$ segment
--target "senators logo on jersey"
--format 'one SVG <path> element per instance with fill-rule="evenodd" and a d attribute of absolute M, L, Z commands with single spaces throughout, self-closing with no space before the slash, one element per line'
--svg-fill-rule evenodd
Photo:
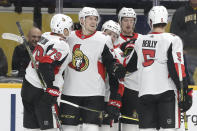
<path fill-rule="evenodd" d="M 76 70 L 77 71 L 81 72 L 87 69 L 89 65 L 89 60 L 85 54 L 84 56 L 84 54 L 80 49 L 81 44 L 80 46 L 80 44 L 76 44 L 73 48 L 72 62 L 69 63 L 69 67 L 70 67 Z"/>

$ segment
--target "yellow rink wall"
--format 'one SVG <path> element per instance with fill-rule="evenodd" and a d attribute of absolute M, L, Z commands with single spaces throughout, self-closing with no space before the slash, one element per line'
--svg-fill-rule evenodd
<path fill-rule="evenodd" d="M 12 84 L 8 83 L 0 83 L 0 88 L 21 88 L 22 86 L 22 84 L 18 83 L 20 84 L 16 83 L 10 83 Z M 189 88 L 193 88 L 193 90 L 197 90 L 197 86 L 189 85 Z"/>
<path fill-rule="evenodd" d="M 19 14 L 14 12 L 0 12 L 0 19 L 1 17 L 0 24 L 0 48 L 2 48 L 7 58 L 8 64 L 8 75 L 10 75 L 12 62 L 12 57 L 14 49 L 18 44 L 17 42 L 9 40 L 6 40 L 2 39 L 2 33 L 13 33 L 19 35 L 20 35 L 17 28 L 16 23 L 16 21 L 19 21 L 21 24 L 23 31 L 25 35 L 26 36 L 28 32 L 31 28 L 33 25 L 33 13 L 23 13 Z M 50 23 L 51 17 L 55 14 L 42 14 L 42 33 L 50 31 Z M 73 22 L 77 22 L 78 20 L 78 15 L 76 14 L 66 14 L 69 15 L 73 20 Z"/>

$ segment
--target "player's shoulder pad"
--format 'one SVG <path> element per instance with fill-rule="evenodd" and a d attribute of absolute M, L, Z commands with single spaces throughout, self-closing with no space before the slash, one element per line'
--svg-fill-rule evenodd
<path fill-rule="evenodd" d="M 96 35 L 97 40 L 102 41 L 104 43 L 109 43 L 107 42 L 112 43 L 111 37 L 108 35 L 103 34 L 103 32 L 101 31 L 97 31 L 95 35 Z"/>
<path fill-rule="evenodd" d="M 78 30 L 74 30 L 72 31 L 71 31 L 70 35 L 76 34 L 74 33 Z"/>
<path fill-rule="evenodd" d="M 172 38 L 177 40 L 181 40 L 181 39 L 178 35 L 171 33 L 164 33 L 170 37 L 172 37 Z"/>
<path fill-rule="evenodd" d="M 46 37 L 50 35 L 52 33 L 50 32 L 46 32 L 42 34 L 41 37 Z"/>
<path fill-rule="evenodd" d="M 59 50 L 69 50 L 69 45 L 66 40 L 65 40 L 60 37 L 58 42 L 57 40 L 55 44 L 54 43 L 54 48 L 58 49 Z"/>
<path fill-rule="evenodd" d="M 168 38 L 169 38 L 169 39 L 173 44 L 178 46 L 179 44 L 179 46 L 182 45 L 183 45 L 182 39 L 177 35 L 176 35 L 172 33 L 164 33 L 165 37 Z"/>
<path fill-rule="evenodd" d="M 141 39 L 146 36 L 148 35 L 145 35 L 137 33 L 137 35 L 135 35 L 136 42 L 137 41 Z"/>
<path fill-rule="evenodd" d="M 133 38 L 137 39 L 139 34 L 140 33 L 133 33 Z"/>
<path fill-rule="evenodd" d="M 97 31 L 96 34 L 101 37 L 106 38 L 109 36 L 107 35 L 103 32 L 101 31 Z"/>
<path fill-rule="evenodd" d="M 144 36 L 143 34 L 135 33 L 137 34 L 136 37 L 136 38 Z"/>

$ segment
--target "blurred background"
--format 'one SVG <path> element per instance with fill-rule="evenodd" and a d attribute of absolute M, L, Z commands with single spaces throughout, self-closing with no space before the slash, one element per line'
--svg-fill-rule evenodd
<path fill-rule="evenodd" d="M 101 16 L 101 21 L 98 27 L 99 31 L 103 23 L 107 20 L 111 19 L 117 21 L 117 14 L 122 7 L 129 7 L 134 8 L 138 16 L 137 17 L 136 32 L 143 34 L 148 33 L 150 29 L 147 23 L 147 14 L 150 9 L 153 5 L 162 5 L 166 6 L 169 12 L 169 17 L 171 21 L 172 16 L 176 9 L 186 4 L 189 0 L 0 0 L 0 36 L 4 33 L 13 33 L 19 35 L 16 25 L 16 20 L 20 22 L 23 30 L 26 35 L 33 25 L 40 28 L 42 32 L 50 31 L 50 26 L 49 28 L 51 16 L 55 13 L 64 13 L 70 16 L 76 24 L 78 21 L 78 13 L 81 8 L 85 6 L 88 6 L 97 8 Z M 0 37 L 0 48 L 2 48 L 7 58 L 8 64 L 8 71 L 7 75 L 10 76 L 11 74 L 12 66 L 11 68 L 12 60 L 13 50 L 19 43 L 12 41 L 3 39 Z M 167 30 L 169 32 L 170 21 Z"/>
<path fill-rule="evenodd" d="M 22 125 L 23 121 L 22 119 L 23 109 L 20 94 L 22 79 L 22 77 L 17 77 L 17 70 L 12 70 L 12 58 L 15 47 L 20 44 L 18 42 L 11 40 L 2 39 L 2 33 L 10 33 L 15 34 L 20 36 L 16 25 L 16 21 L 19 21 L 21 25 L 26 38 L 28 38 L 28 33 L 30 29 L 34 26 L 38 27 L 42 32 L 50 32 L 50 21 L 52 16 L 56 13 L 63 13 L 68 15 L 72 18 L 76 29 L 78 22 L 78 14 L 82 7 L 86 6 L 93 7 L 97 9 L 101 16 L 101 21 L 98 26 L 98 30 L 100 30 L 103 23 L 109 19 L 117 21 L 117 15 L 119 11 L 122 7 L 133 8 L 137 14 L 137 21 L 135 29 L 135 32 L 143 34 L 147 34 L 150 30 L 150 29 L 147 23 L 147 15 L 152 6 L 159 5 L 164 5 L 168 9 L 169 15 L 169 22 L 166 31 L 170 33 L 170 28 L 171 22 L 173 15 L 178 8 L 184 6 L 188 4 L 189 0 L 0 0 L 0 98 L 0 103 L 3 105 L 0 111 L 0 120 L 1 126 L 1 131 L 20 131 L 23 129 Z M 196 112 L 197 108 L 196 95 L 197 86 L 189 86 L 195 90 L 193 97 L 194 101 L 193 106 L 187 114 L 188 124 L 190 131 L 197 131 L 197 116 Z M 195 8 L 195 13 L 186 17 L 189 25 L 193 24 L 188 31 L 191 33 L 187 34 L 186 40 L 188 36 L 195 35 L 197 39 L 197 8 Z M 191 67 L 192 75 L 189 77 L 194 79 L 196 85 L 197 85 L 197 40 L 196 42 L 196 46 L 189 46 L 194 49 L 195 54 L 192 59 L 187 66 Z M 181 119 L 182 127 L 179 131 L 184 131 L 183 116 Z M 2 58 L 6 58 L 7 60 L 5 63 L 2 62 Z M 7 67 L 1 69 L 3 64 L 7 65 Z M 194 85 L 194 82 L 190 82 L 190 85 Z M 192 29 L 193 34 L 189 31 Z M 21 56 L 23 60 L 25 56 Z M 185 17 L 183 13 L 183 18 Z"/>

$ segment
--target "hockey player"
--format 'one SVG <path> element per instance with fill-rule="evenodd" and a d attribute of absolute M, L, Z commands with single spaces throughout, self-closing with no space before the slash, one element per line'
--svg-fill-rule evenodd
<path fill-rule="evenodd" d="M 57 131 L 57 125 L 53 115 L 52 116 L 52 111 L 51 107 L 55 104 L 58 97 L 60 93 L 57 83 L 59 83 L 59 79 L 55 79 L 57 73 L 59 69 L 62 65 L 66 65 L 69 61 L 68 56 L 70 52 L 69 46 L 66 40 L 69 35 L 71 31 L 72 25 L 73 24 L 72 19 L 68 16 L 61 14 L 57 14 L 52 17 L 50 24 L 51 32 L 47 32 L 42 35 L 40 40 L 38 44 L 33 52 L 33 57 L 36 63 L 36 66 L 30 62 L 26 70 L 26 74 L 22 86 L 21 95 L 24 108 L 24 119 L 23 125 L 26 131 L 38 131 L 42 130 L 53 131 Z M 34 68 L 38 68 L 38 72 L 40 72 L 47 86 L 45 91 L 44 91 L 39 78 Z"/>
<path fill-rule="evenodd" d="M 137 119 L 138 118 L 137 111 L 138 92 L 138 79 L 137 81 L 138 74 L 137 76 L 138 72 L 136 71 L 131 74 L 132 73 L 127 73 L 124 79 L 124 86 L 125 84 L 124 94 L 122 98 L 122 106 L 120 112 L 121 110 L 121 115 L 123 115 Z M 128 8 L 124 7 L 119 11 L 118 16 L 119 22 L 121 27 L 121 31 L 120 36 L 118 40 L 115 44 L 115 48 L 120 47 L 121 49 L 123 43 L 129 42 L 129 41 L 137 39 L 138 35 L 137 33 L 134 33 L 135 25 L 137 21 L 137 19 L 135 11 L 131 8 Z M 133 120 L 122 118 L 121 117 L 120 121 L 122 124 L 122 131 L 128 131 L 132 130 L 136 131 L 139 130 L 138 126 L 138 122 Z M 127 56 L 126 58 L 123 62 L 123 64 L 127 69 Z M 134 64 L 137 61 L 133 61 Z"/>
<path fill-rule="evenodd" d="M 165 33 L 165 28 L 167 24 L 168 18 L 168 14 L 167 9 L 163 6 L 154 6 L 150 11 L 148 15 L 148 22 L 152 30 L 150 34 L 142 36 L 140 34 L 135 42 L 135 51 L 132 55 L 132 57 L 128 65 L 131 68 L 127 68 L 128 71 L 133 72 L 133 68 L 136 69 L 136 68 L 132 62 L 137 60 L 137 65 L 139 72 L 139 107 L 138 105 L 139 125 L 140 131 L 155 131 L 159 127 L 161 131 L 176 131 L 176 129 L 179 125 L 178 116 L 178 107 L 176 95 L 178 90 L 179 93 L 181 89 L 178 75 L 180 74 L 178 67 L 181 63 L 181 67 L 183 79 L 183 86 L 184 93 L 182 94 L 178 93 L 178 95 L 185 97 L 184 101 L 180 101 L 179 104 L 182 112 L 188 110 L 191 105 L 191 92 L 188 88 L 185 72 L 185 69 L 183 57 L 183 44 L 181 39 L 177 36 L 173 34 L 169 33 Z M 187 101 L 189 101 L 190 105 L 186 105 Z"/>
<path fill-rule="evenodd" d="M 82 29 L 78 30 L 72 32 L 68 40 L 72 53 L 72 60 L 69 65 L 65 73 L 64 80 L 64 84 L 63 93 L 61 99 L 89 108 L 102 111 L 104 110 L 105 81 L 105 68 L 108 73 L 113 74 L 117 78 L 123 78 L 125 74 L 125 68 L 120 64 L 116 63 L 109 49 L 112 45 L 111 38 L 105 35 L 101 32 L 96 30 L 98 24 L 100 20 L 100 16 L 95 8 L 88 7 L 84 7 L 79 13 L 79 19 Z M 77 127 L 81 122 L 83 123 L 82 128 L 83 131 L 99 131 L 100 118 L 98 112 L 89 111 L 74 107 L 66 104 L 60 103 L 60 117 L 63 125 L 64 131 L 77 131 Z M 114 100 L 111 106 L 115 106 L 119 104 Z"/>
<path fill-rule="evenodd" d="M 112 121 L 114 119 L 118 119 L 120 112 L 119 110 L 121 106 L 117 106 L 115 109 L 107 105 L 110 105 L 111 100 L 112 100 L 116 97 L 120 98 L 115 100 L 118 100 L 120 104 L 121 105 L 122 105 L 121 100 L 122 94 L 123 96 L 124 89 L 124 85 L 123 80 L 118 81 L 113 75 L 108 75 L 106 81 L 106 87 L 107 87 L 105 99 L 106 105 L 106 112 L 109 113 L 113 112 L 113 114 L 117 114 L 112 118 L 106 117 L 104 117 L 103 124 L 100 129 L 100 131 L 109 131 L 113 129 L 109 127 L 111 126 L 110 125 L 114 128 Z M 119 38 L 121 29 L 119 24 L 116 22 L 112 20 L 108 20 L 110 21 L 106 21 L 102 26 L 102 29 L 101 29 L 105 34 L 110 36 L 112 40 L 113 45 L 111 51 L 118 63 L 122 63 L 124 58 L 122 56 L 123 54 L 119 47 L 115 48 L 114 44 L 118 39 Z M 108 79 L 109 78 L 111 79 Z M 117 127 L 116 128 L 117 130 Z"/>
<path fill-rule="evenodd" d="M 113 45 L 115 42 L 119 37 L 121 29 L 120 30 L 120 25 L 114 21 L 113 20 L 109 20 L 107 21 L 102 25 L 102 29 L 101 29 L 105 34 L 110 36 L 112 40 Z"/>

